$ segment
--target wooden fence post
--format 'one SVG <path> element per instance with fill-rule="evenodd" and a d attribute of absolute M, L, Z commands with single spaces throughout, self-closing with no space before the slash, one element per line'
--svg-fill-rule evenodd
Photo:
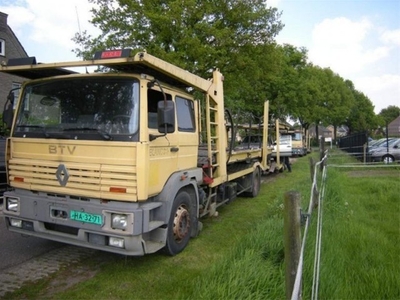
<path fill-rule="evenodd" d="M 313 203 L 312 207 L 315 208 L 318 206 L 318 202 L 319 194 L 317 188 L 317 186 L 315 185 L 312 191 L 312 203 Z M 314 179 L 315 163 L 312 157 L 309 158 L 310 162 L 310 171 L 311 181 L 312 185 L 314 183 Z"/>
<path fill-rule="evenodd" d="M 368 143 L 365 143 L 363 146 L 363 159 L 364 165 L 367 161 L 367 155 Z"/>
<path fill-rule="evenodd" d="M 296 191 L 290 191 L 285 194 L 284 201 L 284 241 L 285 267 L 286 299 L 291 299 L 293 289 L 295 281 L 301 248 L 300 202 L 300 193 Z M 301 288 L 299 292 L 301 295 Z"/>
<path fill-rule="evenodd" d="M 320 160 L 321 162 L 324 157 L 325 149 L 325 138 L 322 136 L 320 139 L 320 143 L 319 147 L 320 153 Z M 324 163 L 321 163 L 320 165 L 320 169 L 322 172 L 324 165 Z"/>
<path fill-rule="evenodd" d="M 310 170 L 311 182 L 313 182 L 314 178 L 314 173 L 315 163 L 313 158 L 311 157 L 309 157 L 310 166 Z"/>

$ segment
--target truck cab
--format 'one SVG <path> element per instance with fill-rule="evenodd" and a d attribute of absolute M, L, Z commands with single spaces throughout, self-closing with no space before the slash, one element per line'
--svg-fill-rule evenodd
<path fill-rule="evenodd" d="M 226 204 L 240 194 L 255 197 L 259 193 L 261 172 L 268 168 L 266 161 L 270 151 L 266 147 L 236 151 L 228 142 L 223 89 L 223 77 L 219 70 L 214 70 L 211 79 L 205 79 L 144 52 L 133 54 L 130 48 L 97 52 L 93 60 L 44 64 L 36 64 L 35 58 L 28 62 L 9 61 L 0 71 L 28 78 L 22 85 L 17 104 L 13 102 L 14 97 L 9 97 L 3 116 L 10 130 L 10 136 L 6 141 L 5 149 L 6 153 L 7 179 L 11 189 L 5 192 L 0 205 L 8 229 L 23 234 L 126 255 L 142 255 L 162 250 L 171 255 L 177 254 L 185 248 L 190 238 L 197 236 L 201 228 L 200 217 L 216 214 L 217 207 Z M 92 73 L 70 71 L 69 67 L 96 67 L 101 71 Z M 189 90 L 196 90 L 205 96 L 199 102 Z M 268 124 L 268 101 L 264 105 L 264 124 Z M 268 128 L 264 128 L 262 136 L 268 136 Z M 206 123 L 202 128 L 202 115 Z"/>

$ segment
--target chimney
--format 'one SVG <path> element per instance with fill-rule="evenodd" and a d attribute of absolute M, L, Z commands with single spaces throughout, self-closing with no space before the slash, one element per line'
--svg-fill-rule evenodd
<path fill-rule="evenodd" d="M 1 31 L 5 32 L 3 31 L 7 30 L 7 19 L 8 15 L 2 12 L 0 12 L 0 31 Z"/>

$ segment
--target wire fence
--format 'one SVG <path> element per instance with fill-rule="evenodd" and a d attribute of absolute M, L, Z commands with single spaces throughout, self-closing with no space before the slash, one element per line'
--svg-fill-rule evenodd
<path fill-rule="evenodd" d="M 314 263 L 313 281 L 312 288 L 312 299 L 317 299 L 318 295 L 319 276 L 321 247 L 322 229 L 322 201 L 325 194 L 326 170 L 326 163 L 328 155 L 327 150 L 322 159 L 314 165 L 313 179 L 312 182 L 310 199 L 307 212 L 304 216 L 306 217 L 305 225 L 299 258 L 299 263 L 297 268 L 296 275 L 291 298 L 293 300 L 301 299 L 301 291 L 300 293 L 301 286 L 303 265 L 304 251 L 312 214 L 314 207 L 318 207 L 317 221 L 316 244 Z M 322 171 L 320 170 L 322 165 Z"/>
<path fill-rule="evenodd" d="M 305 224 L 301 244 L 301 249 L 299 255 L 296 275 L 290 299 L 295 300 L 301 299 L 301 290 L 303 266 L 304 251 L 311 221 L 311 216 L 315 208 L 317 208 L 316 225 L 313 277 L 311 292 L 311 300 L 318 299 L 319 280 L 321 257 L 322 234 L 323 212 L 323 206 L 325 197 L 327 174 L 327 168 L 342 168 L 357 169 L 362 168 L 365 170 L 377 168 L 399 168 L 399 163 L 383 164 L 382 162 L 376 163 L 371 162 L 367 163 L 362 162 L 350 163 L 343 163 L 343 156 L 347 156 L 350 154 L 340 151 L 334 151 L 330 150 L 323 152 L 321 160 L 312 165 L 313 168 L 312 181 L 310 197 L 307 213 L 302 215 L 305 220 Z M 373 176 L 374 172 L 371 172 L 371 176 Z M 329 164 L 328 161 L 328 155 L 329 157 Z"/>

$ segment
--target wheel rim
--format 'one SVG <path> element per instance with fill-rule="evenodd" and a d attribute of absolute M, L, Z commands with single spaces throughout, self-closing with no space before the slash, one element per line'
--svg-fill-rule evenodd
<path fill-rule="evenodd" d="M 383 159 L 383 162 L 387 164 L 388 164 L 393 162 L 393 158 L 389 156 L 385 156 Z"/>
<path fill-rule="evenodd" d="M 189 212 L 184 205 L 180 205 L 182 206 L 179 206 L 175 214 L 174 221 L 173 232 L 175 241 L 179 242 L 183 240 L 185 238 L 189 231 L 190 225 L 190 216 Z"/>

